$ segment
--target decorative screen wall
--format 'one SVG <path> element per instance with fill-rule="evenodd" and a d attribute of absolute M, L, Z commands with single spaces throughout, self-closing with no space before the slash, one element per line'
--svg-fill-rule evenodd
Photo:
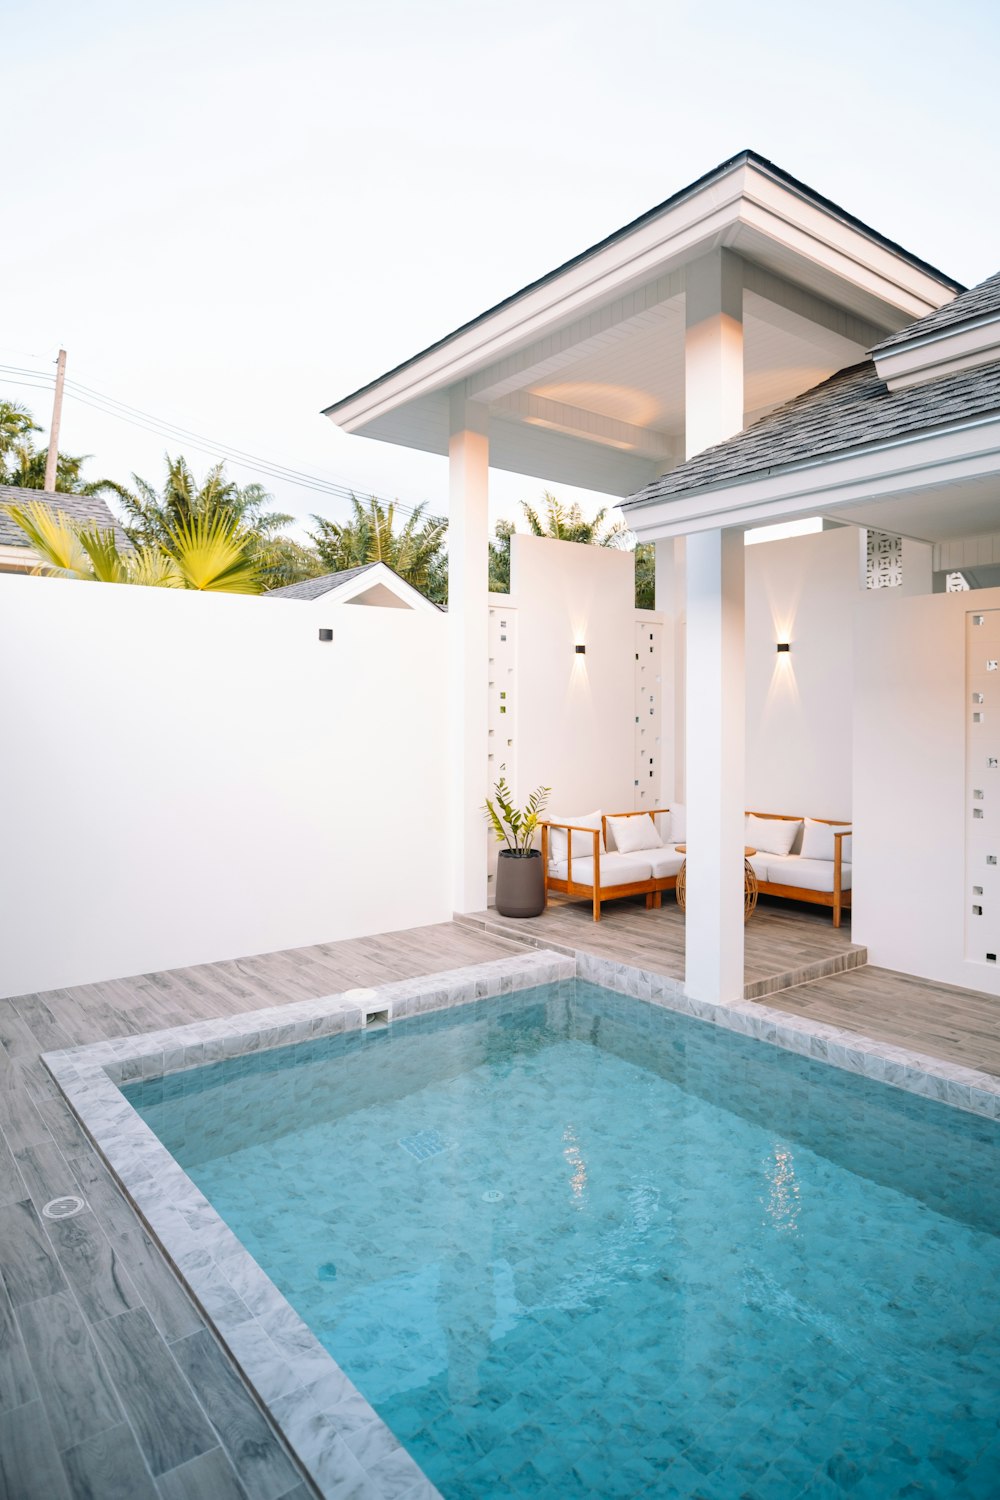
<path fill-rule="evenodd" d="M 634 809 L 659 805 L 660 789 L 662 714 L 662 624 L 638 621 L 635 628 L 635 742 Z"/>
<path fill-rule="evenodd" d="M 487 785 L 491 790 L 502 773 L 516 792 L 516 696 L 515 691 L 516 669 L 516 610 L 489 607 L 488 714 L 488 750 Z M 488 885 L 492 902 L 498 850 L 497 842 L 490 836 L 488 846 Z"/>
<path fill-rule="evenodd" d="M 868 590 L 900 586 L 902 582 L 902 541 L 901 537 L 868 529 L 866 534 L 867 540 L 866 563 L 866 586 Z"/>
<path fill-rule="evenodd" d="M 516 612 L 512 609 L 491 607 L 489 611 L 489 649 L 488 780 L 491 787 L 500 776 L 502 766 L 508 783 L 516 786 L 516 692 Z"/>
<path fill-rule="evenodd" d="M 966 753 L 966 958 L 973 961 L 996 964 L 1000 950 L 1000 757 L 1000 609 L 966 615 L 966 706 L 967 722 Z"/>

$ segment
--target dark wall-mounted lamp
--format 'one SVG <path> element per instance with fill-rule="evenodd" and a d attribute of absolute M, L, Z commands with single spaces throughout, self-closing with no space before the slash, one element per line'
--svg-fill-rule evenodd
<path fill-rule="evenodd" d="M 575 654 L 582 655 L 586 653 L 586 648 L 585 644 L 575 644 Z"/>
<path fill-rule="evenodd" d="M 790 642 L 778 642 L 776 647 L 777 653 L 786 653 L 790 652 Z"/>
<path fill-rule="evenodd" d="M 333 631 L 329 628 L 320 628 L 318 632 L 318 637 L 320 642 L 332 642 L 333 638 Z"/>

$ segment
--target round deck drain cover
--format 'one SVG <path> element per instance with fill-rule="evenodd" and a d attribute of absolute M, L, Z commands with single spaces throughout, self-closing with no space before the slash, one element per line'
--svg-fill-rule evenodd
<path fill-rule="evenodd" d="M 84 1201 L 78 1196 L 65 1196 L 51 1200 L 45 1204 L 42 1210 L 44 1217 L 55 1220 L 68 1218 L 79 1214 L 84 1208 Z"/>
<path fill-rule="evenodd" d="M 505 1195 L 502 1191 L 496 1190 L 487 1190 L 482 1195 L 482 1201 L 489 1203 L 496 1203 L 502 1201 Z"/>

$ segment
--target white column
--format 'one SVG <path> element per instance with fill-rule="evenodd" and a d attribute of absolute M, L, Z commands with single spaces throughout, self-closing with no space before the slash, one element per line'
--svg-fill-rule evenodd
<path fill-rule="evenodd" d="M 453 910 L 458 913 L 483 910 L 487 901 L 487 834 L 481 807 L 488 790 L 486 783 L 488 732 L 488 425 L 486 408 L 466 400 L 463 390 L 451 396 L 449 454 L 449 613 L 452 867 Z"/>
<path fill-rule="evenodd" d="M 744 545 L 741 531 L 718 530 L 686 538 L 685 798 L 688 824 L 686 951 L 685 989 L 694 997 L 715 1000 L 742 999 L 744 979 L 743 870 L 745 772 Z M 743 373 L 742 262 L 728 250 L 717 250 L 686 268 L 685 411 L 687 457 L 728 438 L 742 429 L 744 412 Z"/>
<path fill-rule="evenodd" d="M 684 802 L 684 708 L 685 572 L 685 539 L 660 539 L 655 542 L 655 608 L 664 621 L 661 723 L 661 772 L 658 805 L 669 806 L 673 801 Z"/>
<path fill-rule="evenodd" d="M 695 534 L 687 537 L 687 692 L 686 779 L 687 833 L 685 990 L 699 999 L 733 1001 L 743 998 L 744 972 L 745 664 L 744 542 L 742 531 L 730 529 Z"/>
<path fill-rule="evenodd" d="M 744 418 L 743 362 L 743 282 L 741 258 L 726 250 L 716 250 L 685 269 L 686 294 L 685 375 L 685 454 L 688 458 L 742 430 Z"/>

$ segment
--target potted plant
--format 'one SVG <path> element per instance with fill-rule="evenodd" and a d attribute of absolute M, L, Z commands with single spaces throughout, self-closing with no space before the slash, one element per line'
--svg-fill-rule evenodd
<path fill-rule="evenodd" d="M 515 808 L 501 766 L 501 775 L 494 787 L 494 797 L 486 799 L 484 811 L 498 842 L 507 846 L 499 852 L 496 878 L 495 905 L 498 913 L 505 916 L 522 918 L 540 915 L 545 905 L 544 872 L 540 851 L 532 847 L 533 836 L 551 789 L 541 785 L 532 793 L 523 809 Z"/>

